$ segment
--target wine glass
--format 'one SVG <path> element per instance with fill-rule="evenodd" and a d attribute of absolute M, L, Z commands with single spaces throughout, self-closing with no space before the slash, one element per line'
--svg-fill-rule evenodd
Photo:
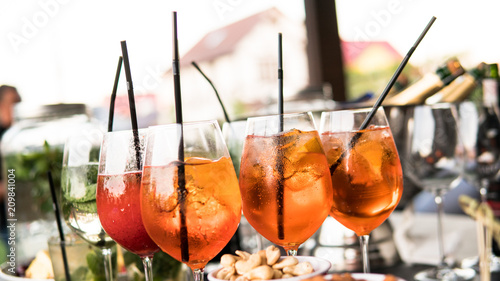
<path fill-rule="evenodd" d="M 227 122 L 223 124 L 222 129 L 222 133 L 230 154 L 237 176 L 239 176 L 241 157 L 243 149 L 243 145 L 245 138 L 246 120 L 238 120 L 240 121 Z"/>
<path fill-rule="evenodd" d="M 152 264 L 154 254 L 159 251 L 159 247 L 153 242 L 147 233 L 142 221 L 140 206 L 140 189 L 141 185 L 145 134 L 145 130 L 133 131 L 124 131 L 108 132 L 104 136 L 100 152 L 100 157 L 96 195 L 97 211 L 102 227 L 111 238 L 125 249 L 139 256 L 143 263 L 146 281 L 153 281 Z"/>
<path fill-rule="evenodd" d="M 68 226 L 81 237 L 90 244 L 99 248 L 104 258 L 104 273 L 107 281 L 113 280 L 116 270 L 113 269 L 112 249 L 116 244 L 106 233 L 101 226 L 97 212 L 96 203 L 96 191 L 97 177 L 99 162 L 99 151 L 103 134 L 99 129 L 83 128 L 80 133 L 68 138 L 64 147 L 61 187 L 61 198 L 62 212 L 65 220 Z"/>
<path fill-rule="evenodd" d="M 236 232 L 241 216 L 241 199 L 236 174 L 219 126 L 216 121 L 199 122 L 167 125 L 150 127 L 147 138 L 141 192 L 141 208 L 144 225 L 149 235 L 164 252 L 189 266 L 192 270 L 196 281 L 203 281 L 203 273 L 205 265 L 222 250 Z"/>
<path fill-rule="evenodd" d="M 225 122 L 222 127 L 222 133 L 231 157 L 237 177 L 239 177 L 241 158 L 243 150 L 243 146 L 246 136 L 246 131 L 247 119 L 229 122 Z M 242 236 L 240 241 L 242 249 L 252 253 L 264 249 L 264 242 L 262 236 L 254 230 L 243 215 L 241 219 L 238 231 Z"/>
<path fill-rule="evenodd" d="M 481 202 L 487 203 L 487 193 L 490 180 L 496 176 L 500 169 L 500 151 L 498 146 L 500 138 L 500 120 L 495 110 L 491 107 L 482 107 L 479 111 L 473 102 L 463 102 L 458 105 L 460 124 L 460 134 L 464 143 L 466 154 L 465 176 L 467 181 L 478 189 L 481 197 Z M 500 258 L 496 256 L 490 247 L 488 251 L 490 263 L 489 267 L 491 272 L 496 272 L 500 271 Z M 463 259 L 460 266 L 468 268 L 469 267 L 478 268 L 479 260 L 479 256 L 474 256 Z"/>
<path fill-rule="evenodd" d="M 333 205 L 330 211 L 330 215 L 346 227 L 355 232 L 359 239 L 361 247 L 364 273 L 369 273 L 368 243 L 370 232 L 383 223 L 390 215 L 398 204 L 403 192 L 403 175 L 398 153 L 383 108 L 379 108 L 366 129 L 359 130 L 360 126 L 366 119 L 371 109 L 342 110 L 340 111 L 322 112 L 320 129 L 322 141 L 330 167 L 333 190 Z"/>
<path fill-rule="evenodd" d="M 332 185 L 327 162 L 313 119 L 312 113 L 304 113 L 288 114 L 248 118 L 247 135 L 244 145 L 239 178 L 240 187 L 243 203 L 243 212 L 245 217 L 255 230 L 267 239 L 285 249 L 288 255 L 296 255 L 299 246 L 316 232 L 327 217 L 332 204 Z"/>
<path fill-rule="evenodd" d="M 475 104 L 469 100 L 456 105 L 458 114 L 459 126 L 458 130 L 464 151 L 464 180 L 470 184 L 470 185 L 478 187 L 481 193 L 483 193 L 479 187 L 478 182 L 480 183 L 481 173 L 478 169 L 477 152 L 479 141 L 478 143 L 479 113 Z M 486 135 L 481 136 L 486 138 Z"/>
<path fill-rule="evenodd" d="M 465 153 L 463 144 L 460 138 L 458 113 L 455 104 L 441 104 L 416 106 L 414 110 L 413 129 L 413 134 L 410 139 L 409 160 L 413 165 L 412 170 L 416 177 L 421 180 L 421 187 L 433 194 L 437 209 L 437 219 L 438 247 L 440 259 L 438 266 L 420 272 L 415 275 L 414 279 L 418 281 L 423 280 L 465 280 L 472 279 L 475 275 L 475 270 L 455 268 L 447 264 L 445 259 L 442 218 L 443 214 L 443 198 L 447 191 L 455 187 L 460 183 L 464 170 L 464 159 Z"/>

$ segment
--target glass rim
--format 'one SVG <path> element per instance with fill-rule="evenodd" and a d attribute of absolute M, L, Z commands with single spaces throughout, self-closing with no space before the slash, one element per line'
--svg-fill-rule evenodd
<path fill-rule="evenodd" d="M 123 130 L 113 131 L 105 132 L 103 136 L 105 137 L 107 136 L 114 135 L 118 135 L 123 134 L 123 135 L 127 134 L 131 134 L 133 131 L 133 129 L 126 129 L 128 130 Z M 138 130 L 139 134 L 146 134 L 146 133 L 148 129 L 146 128 L 141 128 L 139 129 Z"/>
<path fill-rule="evenodd" d="M 281 116 L 286 117 L 290 117 L 304 115 L 308 115 L 312 117 L 313 116 L 311 111 L 308 111 L 304 112 L 296 112 L 292 113 L 274 114 L 266 115 L 250 117 L 247 118 L 247 121 L 253 120 L 266 119 L 272 117 L 277 117 Z"/>
<path fill-rule="evenodd" d="M 225 121 L 222 123 L 223 125 L 230 124 L 240 124 L 244 123 L 248 121 L 247 117 L 246 119 L 242 119 L 236 120 L 229 122 Z"/>
<path fill-rule="evenodd" d="M 192 126 L 202 124 L 215 124 L 218 126 L 219 126 L 218 121 L 214 119 L 212 119 L 208 120 L 193 121 L 183 122 L 182 125 L 184 126 Z M 176 127 L 180 125 L 179 123 L 171 123 L 169 124 L 164 124 L 149 126 L 147 129 L 151 131 L 154 130 L 159 130 L 165 128 Z"/>
<path fill-rule="evenodd" d="M 373 109 L 373 107 L 362 107 L 362 108 L 344 109 L 338 110 L 322 111 L 321 114 L 327 114 L 338 113 L 351 112 L 355 113 L 364 112 L 368 113 L 372 111 Z M 384 110 L 384 106 L 381 105 L 377 110 L 377 112 L 381 110 Z"/>

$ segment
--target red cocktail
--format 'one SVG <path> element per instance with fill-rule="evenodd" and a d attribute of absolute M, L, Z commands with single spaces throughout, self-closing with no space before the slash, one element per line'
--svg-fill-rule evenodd
<path fill-rule="evenodd" d="M 98 175 L 97 194 L 96 198 L 99 217 L 102 226 L 108 235 L 113 238 L 116 242 L 129 251 L 140 256 L 148 256 L 152 257 L 160 248 L 151 240 L 144 227 L 140 211 L 140 191 L 142 172 L 133 172 L 129 173 L 114 175 Z"/>

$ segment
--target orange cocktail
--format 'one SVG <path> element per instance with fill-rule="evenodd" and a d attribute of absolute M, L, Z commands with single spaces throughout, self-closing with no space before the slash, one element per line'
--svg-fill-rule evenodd
<path fill-rule="evenodd" d="M 321 136 L 329 165 L 334 164 L 343 152 L 348 151 L 346 155 L 332 175 L 333 191 L 333 205 L 330 214 L 342 224 L 353 231 L 359 236 L 368 234 L 385 221 L 396 207 L 401 197 L 403 189 L 402 180 L 402 172 L 396 148 L 392 140 L 392 135 L 388 126 L 379 128 L 371 128 L 361 131 L 361 136 L 357 143 L 349 150 L 347 146 L 357 132 L 348 132 L 324 133 Z"/>
<path fill-rule="evenodd" d="M 323 112 L 321 118 L 321 138 L 330 167 L 333 190 L 333 203 L 330 214 L 335 219 L 358 235 L 363 257 L 363 273 L 369 273 L 368 242 L 370 232 L 386 220 L 398 204 L 403 192 L 403 175 L 398 153 L 383 108 L 378 108 L 375 112 L 370 109 L 361 109 Z"/>
<path fill-rule="evenodd" d="M 296 129 L 290 129 L 280 133 L 265 135 L 249 132 L 246 139 L 242 156 L 239 181 L 243 204 L 243 212 L 247 220 L 259 233 L 272 242 L 284 247 L 291 254 L 295 254 L 296 248 L 315 233 L 328 215 L 332 202 L 332 186 L 327 162 L 318 133 L 311 125 L 306 132 Z M 251 117 L 248 122 L 254 122 Z"/>
<path fill-rule="evenodd" d="M 144 225 L 152 240 L 166 253 L 189 266 L 192 270 L 194 279 L 198 281 L 203 280 L 205 265 L 221 251 L 235 234 L 241 218 L 241 198 L 236 173 L 217 121 L 207 121 L 149 127 L 141 188 L 141 209 Z"/>
<path fill-rule="evenodd" d="M 187 197 L 185 202 L 187 207 L 186 215 L 189 250 L 189 258 L 186 264 L 192 268 L 203 267 L 224 248 L 236 231 L 241 215 L 241 201 L 234 169 L 230 158 L 224 157 L 214 161 L 198 158 L 190 158 L 185 161 L 185 169 Z M 180 242 L 180 207 L 177 189 L 177 173 L 178 165 L 174 162 L 169 165 L 160 167 L 146 166 L 144 170 L 142 185 L 142 214 L 145 226 L 149 234 L 162 250 L 182 262 Z"/>

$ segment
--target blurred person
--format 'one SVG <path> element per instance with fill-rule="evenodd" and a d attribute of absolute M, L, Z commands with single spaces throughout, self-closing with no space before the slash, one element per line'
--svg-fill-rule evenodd
<path fill-rule="evenodd" d="M 0 144 L 3 135 L 8 128 L 12 125 L 14 118 L 14 106 L 22 100 L 16 88 L 12 86 L 2 85 L 0 88 Z M 5 183 L 2 177 L 5 175 L 5 171 L 3 170 L 2 163 L 1 150 L 0 152 L 0 223 L 2 240 L 6 241 L 5 240 L 7 237 L 6 219 L 5 200 L 5 196 L 6 192 Z"/>
<path fill-rule="evenodd" d="M 12 125 L 14 117 L 13 110 L 15 104 L 20 102 L 21 98 L 16 88 L 12 86 L 2 85 L 0 88 L 0 139 L 5 131 Z"/>
<path fill-rule="evenodd" d="M 0 143 L 4 133 L 12 125 L 14 118 L 14 106 L 22 100 L 16 88 L 12 86 L 2 85 L 0 88 Z M 0 198 L 3 202 L 3 198 L 5 191 L 2 178 L 4 173 L 3 169 L 1 167 L 1 160 L 0 163 L 0 194 Z M 0 152 L 0 158 L 1 156 L 1 150 Z"/>

